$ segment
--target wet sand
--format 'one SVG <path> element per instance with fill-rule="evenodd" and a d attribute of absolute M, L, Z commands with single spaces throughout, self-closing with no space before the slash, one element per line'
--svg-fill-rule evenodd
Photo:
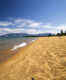
<path fill-rule="evenodd" d="M 7 59 L 9 60 L 4 61 L 1 63 L 0 64 L 0 80 L 32 80 L 33 77 L 34 79 L 35 80 L 66 80 L 66 37 L 64 36 L 62 37 L 43 37 L 39 38 L 39 39 L 23 48 L 20 48 L 16 54 L 9 58 Z M 7 54 L 9 54 L 9 51 L 6 51 Z"/>

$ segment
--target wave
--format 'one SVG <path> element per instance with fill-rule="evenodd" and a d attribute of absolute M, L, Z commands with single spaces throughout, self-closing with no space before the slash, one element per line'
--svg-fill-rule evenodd
<path fill-rule="evenodd" d="M 25 42 L 22 43 L 18 45 L 16 45 L 10 50 L 13 51 L 19 48 L 26 46 L 26 45 L 30 43 Z M 37 39 L 35 39 L 31 40 L 30 44 L 31 43 L 35 41 Z"/>
<path fill-rule="evenodd" d="M 13 51 L 19 48 L 26 46 L 28 44 L 25 42 L 22 43 L 18 45 L 15 45 L 11 50 Z"/>
<path fill-rule="evenodd" d="M 33 43 L 35 40 L 32 40 Z"/>

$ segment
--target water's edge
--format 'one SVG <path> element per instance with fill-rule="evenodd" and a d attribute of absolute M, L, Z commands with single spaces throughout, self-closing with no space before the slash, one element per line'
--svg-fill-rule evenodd
<path fill-rule="evenodd" d="M 10 50 L 13 51 L 20 48 L 25 46 L 32 42 L 33 42 L 38 39 L 33 39 L 35 40 L 31 40 L 29 43 L 25 42 L 22 43 L 18 45 L 16 45 Z"/>

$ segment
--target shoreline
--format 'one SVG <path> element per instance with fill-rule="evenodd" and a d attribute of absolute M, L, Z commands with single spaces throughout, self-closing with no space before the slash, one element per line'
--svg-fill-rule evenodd
<path fill-rule="evenodd" d="M 18 47 L 16 49 L 9 49 L 4 51 L 0 51 L 1 55 L 2 53 L 5 53 L 3 54 L 4 56 L 2 61 L 0 57 L 0 64 L 2 64 L 2 63 L 6 63 L 14 58 L 13 57 L 15 57 L 21 49 L 23 52 L 24 48 L 28 47 L 29 45 L 33 44 L 36 40 L 38 40 L 38 39 L 35 39 L 26 44 L 28 44 L 23 46 L 23 45 L 21 45 L 22 43 L 21 44 L 17 45 Z M 21 45 L 21 46 L 20 45 Z M 14 48 L 14 47 L 13 48 Z M 5 59 L 4 59 L 5 58 Z"/>
<path fill-rule="evenodd" d="M 49 37 L 44 38 L 46 37 L 42 37 L 40 38 L 33 43 L 30 44 L 22 48 L 18 49 L 18 50 L 17 54 L 12 57 L 13 58 L 7 59 L 9 60 L 1 64 L 0 65 L 0 79 L 3 80 L 3 79 L 6 80 L 13 80 L 11 79 L 20 80 L 31 80 L 32 76 L 35 80 L 55 80 L 53 79 L 58 80 L 62 80 L 66 79 L 66 66 L 65 68 L 66 64 L 66 56 L 65 58 L 66 52 L 66 37 L 60 37 L 62 38 L 56 37 L 51 37 L 47 38 Z"/>

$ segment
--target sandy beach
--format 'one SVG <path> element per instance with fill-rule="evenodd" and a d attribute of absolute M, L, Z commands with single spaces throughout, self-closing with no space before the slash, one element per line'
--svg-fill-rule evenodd
<path fill-rule="evenodd" d="M 18 49 L 18 51 L 16 51 L 16 54 L 1 63 L 0 64 L 0 80 L 32 80 L 32 77 L 35 80 L 66 80 L 66 37 L 64 36 L 62 37 L 39 37 L 39 39 L 32 43 L 31 43 L 28 45 L 22 48 Z M 9 54 L 9 51 L 7 51 L 6 54 Z"/>

